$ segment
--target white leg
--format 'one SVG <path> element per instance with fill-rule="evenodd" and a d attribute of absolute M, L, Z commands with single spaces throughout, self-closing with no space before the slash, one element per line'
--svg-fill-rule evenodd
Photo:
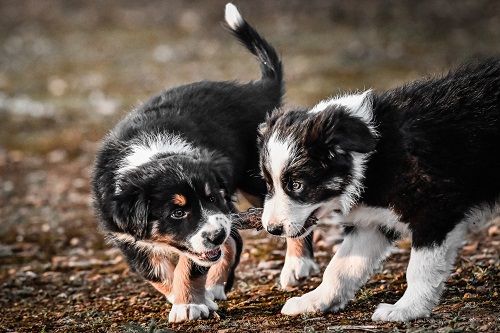
<path fill-rule="evenodd" d="M 298 285 L 308 277 L 311 275 L 319 272 L 319 268 L 314 260 L 312 248 L 312 235 L 309 235 L 302 239 L 287 239 L 287 250 L 284 264 L 280 276 L 280 287 L 283 289 L 287 289 Z"/>
<path fill-rule="evenodd" d="M 282 309 L 282 313 L 288 315 L 296 315 L 308 312 L 314 312 L 337 311 L 345 307 L 348 301 L 354 297 L 355 293 L 368 279 L 375 269 L 386 256 L 391 243 L 375 226 L 357 228 L 346 236 L 339 250 L 335 255 L 327 267 L 324 274 L 322 283 L 314 290 L 300 297 L 295 297 L 288 300 Z"/>
<path fill-rule="evenodd" d="M 225 288 L 223 284 L 216 284 L 218 285 L 213 285 L 209 287 L 207 287 L 207 294 L 209 294 L 212 300 L 227 300 L 227 297 L 225 293 Z"/>
<path fill-rule="evenodd" d="M 416 248 L 412 248 L 411 255 L 407 271 L 407 280 L 408 286 L 403 296 L 394 304 L 389 304 L 383 303 L 378 306 L 372 317 L 372 320 L 379 321 L 407 321 L 422 317 L 429 316 L 432 310 L 438 303 L 446 281 L 454 264 L 458 248 L 461 244 L 466 228 L 465 223 L 461 223 L 455 227 L 453 231 L 449 233 L 444 242 L 438 246 Z"/>
<path fill-rule="evenodd" d="M 168 320 L 171 324 L 190 320 L 194 320 L 204 318 L 208 318 L 211 310 L 214 311 L 218 309 L 217 305 L 213 300 L 213 295 L 205 290 L 206 277 L 205 273 L 199 276 L 192 276 L 193 267 L 194 263 L 186 256 L 180 256 L 174 272 L 174 277 L 171 292 L 168 296 L 173 303 Z"/>

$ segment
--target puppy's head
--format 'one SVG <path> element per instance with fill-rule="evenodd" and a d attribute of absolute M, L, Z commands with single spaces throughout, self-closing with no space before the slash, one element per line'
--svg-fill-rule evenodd
<path fill-rule="evenodd" d="M 314 224 L 309 222 L 327 216 L 334 211 L 347 213 L 360 194 L 365 158 L 376 146 L 376 132 L 372 126 L 372 97 L 369 91 L 362 94 L 346 96 L 322 102 L 310 110 L 279 110 L 260 126 L 260 161 L 262 172 L 268 187 L 268 193 L 265 201 L 262 219 L 263 227 L 271 234 L 288 237 L 301 237 L 307 235 L 312 229 Z"/>
<path fill-rule="evenodd" d="M 131 170 L 122 175 L 118 184 L 117 192 L 113 199 L 112 209 L 113 219 L 125 235 L 131 236 L 136 244 L 149 247 L 154 250 L 172 250 L 186 255 L 199 264 L 205 266 L 211 265 L 221 259 L 221 246 L 230 234 L 230 221 L 228 217 L 230 201 L 228 195 L 225 173 L 231 171 L 222 169 L 220 164 L 214 164 L 215 162 L 183 155 L 175 155 L 151 161 Z M 115 232 L 115 239 L 122 241 L 132 240 L 130 237 L 117 237 Z"/>

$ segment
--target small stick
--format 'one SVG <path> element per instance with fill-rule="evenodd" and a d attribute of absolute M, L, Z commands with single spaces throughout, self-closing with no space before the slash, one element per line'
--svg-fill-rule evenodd
<path fill-rule="evenodd" d="M 262 216 L 263 208 L 251 208 L 245 212 L 236 213 L 230 214 L 230 218 L 237 229 L 241 230 L 254 229 L 259 230 L 263 229 L 262 224 Z M 311 215 L 307 220 L 303 226 L 308 227 L 316 224 L 318 220 L 315 216 Z"/>
<path fill-rule="evenodd" d="M 237 229 L 242 230 L 251 229 L 262 230 L 262 223 L 261 221 L 263 209 L 261 208 L 251 208 L 244 212 L 230 214 L 230 218 Z"/>

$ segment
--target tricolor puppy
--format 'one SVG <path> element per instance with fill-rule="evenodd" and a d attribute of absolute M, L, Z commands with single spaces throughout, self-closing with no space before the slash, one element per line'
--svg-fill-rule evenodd
<path fill-rule="evenodd" d="M 336 212 L 346 226 L 347 235 L 325 271 L 322 283 L 314 290 L 300 297 L 288 300 L 282 310 L 282 314 L 295 315 L 308 312 L 338 311 L 342 309 L 368 279 L 387 254 L 391 244 L 405 234 L 412 237 L 411 256 L 406 274 L 408 286 L 403 296 L 394 304 L 380 304 L 371 319 L 382 321 L 406 321 L 429 315 L 439 300 L 468 226 L 486 219 L 500 210 L 500 60 L 492 59 L 465 65 L 443 76 L 419 81 L 383 93 L 367 92 L 334 98 L 321 102 L 311 109 L 282 111 L 274 114 L 261 128 L 261 167 L 268 186 L 268 194 L 264 206 L 262 224 L 272 234 L 285 237 L 304 237 L 313 229 L 315 220 Z"/>
<path fill-rule="evenodd" d="M 283 89 L 281 63 L 275 51 L 241 16 L 232 4 L 227 4 L 225 17 L 230 30 L 259 60 L 262 72 L 261 80 L 248 83 L 203 81 L 178 87 L 162 92 L 131 112 L 107 135 L 97 156 L 92 184 L 96 209 L 101 219 L 101 227 L 109 240 L 123 252 L 131 267 L 168 298 L 173 305 L 169 315 L 170 323 L 210 316 L 208 311 L 218 309 L 213 299 L 224 299 L 233 282 L 234 270 L 238 263 L 242 245 L 240 236 L 227 216 L 234 208 L 230 198 L 238 188 L 247 193 L 263 197 L 266 185 L 258 175 L 257 125 L 265 120 L 266 114 L 280 105 Z"/>

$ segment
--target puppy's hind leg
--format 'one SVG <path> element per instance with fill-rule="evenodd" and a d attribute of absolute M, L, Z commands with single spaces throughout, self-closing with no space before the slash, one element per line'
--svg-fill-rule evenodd
<path fill-rule="evenodd" d="M 210 268 L 207 279 L 206 286 L 207 291 L 212 295 L 215 300 L 226 300 L 227 298 L 226 293 L 230 291 L 234 282 L 234 278 L 235 270 L 238 264 L 242 250 L 242 241 L 241 237 L 236 229 L 232 229 L 231 234 L 222 247 L 223 257 L 219 262 Z"/>
<path fill-rule="evenodd" d="M 287 239 L 287 248 L 285 260 L 280 276 L 280 287 L 283 289 L 287 289 L 298 285 L 311 275 L 319 272 L 319 266 L 314 262 L 313 245 L 313 234 L 312 231 L 309 235 L 301 239 Z"/>
<path fill-rule="evenodd" d="M 446 281 L 453 267 L 457 252 L 466 231 L 466 224 L 462 222 L 456 226 L 446 237 L 444 241 L 439 244 L 434 243 L 429 246 L 419 246 L 420 239 L 418 234 L 414 233 L 411 253 L 406 275 L 408 286 L 403 296 L 394 304 L 389 304 L 383 303 L 378 306 L 372 317 L 372 320 L 379 321 L 406 321 L 430 315 L 431 311 L 439 302 Z"/>

